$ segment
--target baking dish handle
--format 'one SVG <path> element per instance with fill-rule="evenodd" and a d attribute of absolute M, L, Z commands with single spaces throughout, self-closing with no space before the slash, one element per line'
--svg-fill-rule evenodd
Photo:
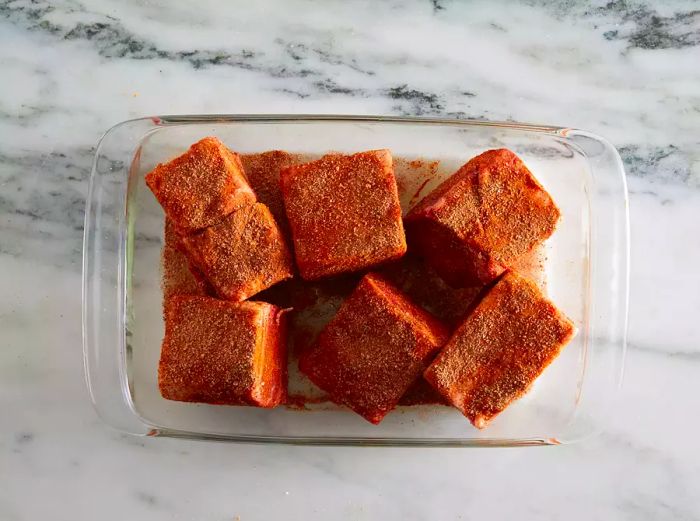
<path fill-rule="evenodd" d="M 137 145 L 150 128 L 157 124 L 149 118 L 124 122 L 108 130 L 98 144 L 89 182 L 84 228 L 83 257 L 82 322 L 85 374 L 91 400 L 99 416 L 107 423 L 118 430 L 141 435 L 148 434 L 150 428 L 139 419 L 133 409 L 126 367 L 128 353 L 126 321 L 127 316 L 126 291 L 128 282 L 126 240 L 127 223 L 126 210 L 130 166 L 134 157 L 138 157 Z"/>

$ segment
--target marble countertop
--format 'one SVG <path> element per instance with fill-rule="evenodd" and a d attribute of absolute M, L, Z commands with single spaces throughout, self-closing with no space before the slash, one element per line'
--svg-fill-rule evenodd
<path fill-rule="evenodd" d="M 1 0 L 0 13 L 0 288 L 0 520 L 108 520 L 427 519 L 700 519 L 700 452 L 697 441 L 700 376 L 700 89 L 700 13 L 697 2 L 676 0 L 659 5 L 618 0 L 610 2 L 531 1 L 501 5 L 447 1 L 331 3 L 300 1 L 233 5 L 213 0 L 174 5 L 164 2 Z M 331 113 L 442 116 L 550 123 L 583 128 L 607 137 L 620 150 L 628 174 L 632 231 L 632 261 L 629 348 L 620 405 L 603 435 L 578 444 L 540 449 L 363 449 L 241 445 L 130 437 L 113 431 L 98 419 L 89 402 L 83 378 L 80 307 L 81 248 L 84 202 L 94 148 L 102 132 L 121 120 L 145 115 L 180 113 Z"/>

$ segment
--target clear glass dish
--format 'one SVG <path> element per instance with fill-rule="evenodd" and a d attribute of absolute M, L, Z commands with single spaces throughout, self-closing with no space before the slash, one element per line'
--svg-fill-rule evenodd
<path fill-rule="evenodd" d="M 83 326 L 85 369 L 90 396 L 99 415 L 111 426 L 131 434 L 256 442 L 340 445 L 438 446 L 517 446 L 558 444 L 580 439 L 603 428 L 615 402 L 624 363 L 628 293 L 628 204 L 624 171 L 617 151 L 606 140 L 584 131 L 558 127 L 481 121 L 352 116 L 282 116 L 218 115 L 214 116 L 163 116 L 126 121 L 110 129 L 99 142 L 91 175 L 85 222 L 83 279 Z M 549 297 L 575 322 L 579 333 L 529 391 L 483 430 L 474 429 L 456 409 L 440 406 L 400 407 L 376 427 L 341 407 L 307 412 L 280 407 L 270 410 L 172 402 L 161 398 L 157 386 L 157 365 L 163 332 L 159 263 L 163 237 L 163 213 L 144 182 L 144 176 L 154 165 L 186 150 L 192 142 L 212 134 L 242 154 L 277 149 L 316 156 L 329 151 L 349 152 L 389 147 L 396 157 L 440 160 L 438 182 L 470 158 L 487 149 L 505 147 L 518 153 L 553 196 L 563 213 L 559 227 L 547 244 L 546 274 Z"/>

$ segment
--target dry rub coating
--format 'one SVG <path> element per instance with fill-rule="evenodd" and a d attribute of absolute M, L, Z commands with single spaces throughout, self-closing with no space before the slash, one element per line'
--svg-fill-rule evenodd
<path fill-rule="evenodd" d="M 280 173 L 282 169 L 300 163 L 297 155 L 278 150 L 274 150 L 265 152 L 252 154 L 241 154 L 241 160 L 249 183 L 257 197 L 258 201 L 268 206 L 285 237 L 291 240 L 288 221 L 286 216 L 280 183 Z"/>
<path fill-rule="evenodd" d="M 263 407 L 274 407 L 286 399 L 287 377 L 285 312 L 273 305 L 259 302 L 234 303 L 201 296 L 178 295 L 167 299 L 165 306 L 165 331 L 158 372 L 159 387 L 163 397 L 170 400 L 232 405 L 253 405 Z"/>
<path fill-rule="evenodd" d="M 478 428 L 482 428 L 509 405 L 526 392 L 533 382 L 556 357 L 573 336 L 575 330 L 571 321 L 543 296 L 535 284 L 513 272 L 507 272 L 484 297 L 472 312 L 453 334 L 443 349 L 424 373 L 425 379 Z"/>
<path fill-rule="evenodd" d="M 307 280 L 359 270 L 401 257 L 407 251 L 399 201 L 391 154 L 388 150 L 375 150 L 349 155 L 329 154 L 316 161 L 283 169 L 281 173 L 281 183 L 286 212 L 291 228 L 296 259 L 301 276 Z"/>
<path fill-rule="evenodd" d="M 255 195 L 248 184 L 238 155 L 234 153 L 216 138 L 206 137 L 191 146 L 186 153 L 166 163 L 158 164 L 154 170 L 147 174 L 145 180 L 163 208 L 166 214 L 173 222 L 181 234 L 187 234 L 214 224 L 236 209 L 255 201 Z"/>
<path fill-rule="evenodd" d="M 315 384 L 328 393 L 334 402 L 347 406 L 372 423 L 379 423 L 387 413 L 393 409 L 447 339 L 449 332 L 443 324 L 413 303 L 403 294 L 380 277 L 371 273 L 366 275 L 332 320 L 320 334 L 316 344 L 301 353 L 299 367 Z"/>
<path fill-rule="evenodd" d="M 520 159 L 510 150 L 500 149 L 488 151 L 472 159 L 428 195 L 410 211 L 405 220 L 407 232 L 411 249 L 424 256 L 446 282 L 455 287 L 463 287 L 492 281 L 519 258 L 552 234 L 561 213 L 551 198 Z"/>
<path fill-rule="evenodd" d="M 182 241 L 192 263 L 203 273 L 218 296 L 226 300 L 242 301 L 275 284 L 292 276 L 292 258 L 285 241 L 268 208 L 264 204 L 256 203 L 235 211 L 217 225 L 207 228 L 199 233 L 183 237 Z"/>

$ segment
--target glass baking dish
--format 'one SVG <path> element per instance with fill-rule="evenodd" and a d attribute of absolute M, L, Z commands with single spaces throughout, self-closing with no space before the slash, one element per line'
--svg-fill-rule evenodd
<path fill-rule="evenodd" d="M 277 443 L 344 445 L 437 446 L 517 446 L 558 444 L 580 439 L 603 428 L 620 384 L 624 362 L 628 296 L 628 203 L 624 172 L 618 152 L 606 140 L 584 131 L 558 127 L 481 121 L 359 116 L 256 115 L 154 116 L 123 122 L 108 130 L 98 145 L 91 175 L 85 222 L 83 281 L 83 329 L 85 368 L 90 397 L 99 415 L 116 429 L 139 435 Z M 340 406 L 305 412 L 280 406 L 272 410 L 173 402 L 162 399 L 157 388 L 157 366 L 163 332 L 160 262 L 164 215 L 144 182 L 144 175 L 157 164 L 185 151 L 190 144 L 205 136 L 214 135 L 241 154 L 276 149 L 314 156 L 330 151 L 349 152 L 387 147 L 404 159 L 440 160 L 436 184 L 470 158 L 487 149 L 505 147 L 517 152 L 551 194 L 563 212 L 559 227 L 547 243 L 546 277 L 549 297 L 576 323 L 578 334 L 528 392 L 483 430 L 476 430 L 456 409 L 435 405 L 400 407 L 376 427 Z"/>

